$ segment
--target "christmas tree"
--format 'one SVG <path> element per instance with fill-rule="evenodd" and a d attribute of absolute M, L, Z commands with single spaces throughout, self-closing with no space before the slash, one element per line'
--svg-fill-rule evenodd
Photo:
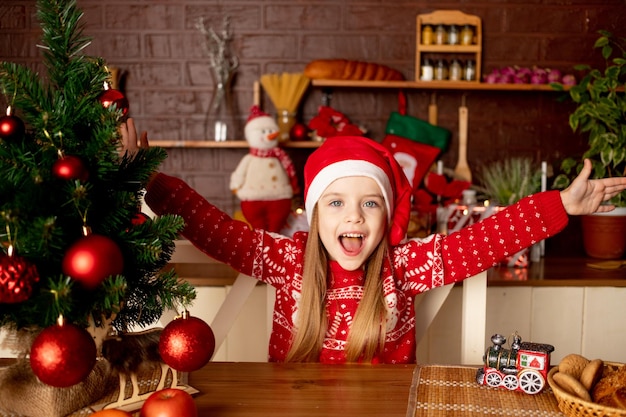
<path fill-rule="evenodd" d="M 176 216 L 147 217 L 141 213 L 142 188 L 166 156 L 164 149 L 154 147 L 140 150 L 136 155 L 120 154 L 120 126 L 129 108 L 122 93 L 106 87 L 110 77 L 103 59 L 85 55 L 84 50 L 92 40 L 83 35 L 82 14 L 73 0 L 37 0 L 37 11 L 42 30 L 41 49 L 47 74 L 41 75 L 28 68 L 9 62 L 0 62 L 0 90 L 8 104 L 7 114 L 0 119 L 0 326 L 14 331 L 31 328 L 42 329 L 59 326 L 59 319 L 80 329 L 111 324 L 120 333 L 137 326 L 143 327 L 157 322 L 166 308 L 185 309 L 195 297 L 194 288 L 179 279 L 173 271 L 162 271 L 174 249 L 174 242 L 183 226 L 183 220 Z"/>

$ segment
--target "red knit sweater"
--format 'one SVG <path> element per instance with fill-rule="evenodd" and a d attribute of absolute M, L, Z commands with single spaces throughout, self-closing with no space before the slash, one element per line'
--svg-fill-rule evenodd
<path fill-rule="evenodd" d="M 532 195 L 481 222 L 447 236 L 433 235 L 423 239 L 412 239 L 393 248 L 391 257 L 393 264 L 384 266 L 384 294 L 387 305 L 386 339 L 383 351 L 377 354 L 375 361 L 386 363 L 415 363 L 415 323 L 413 299 L 415 295 L 435 287 L 463 280 L 491 267 L 507 256 L 557 233 L 566 226 L 568 219 L 557 190 Z M 208 255 L 276 288 L 276 297 L 269 348 L 269 361 L 284 361 L 290 346 L 293 324 L 298 313 L 305 247 L 308 233 L 298 232 L 291 238 L 258 230 L 251 230 L 245 223 L 234 220 L 204 199 L 181 180 L 159 173 L 148 186 L 145 200 L 156 214 L 179 214 L 187 221 L 183 235 Z M 351 323 L 363 291 L 363 271 L 344 271 L 336 262 L 331 262 L 326 304 L 329 325 L 319 360 L 326 363 L 345 363 L 344 349 Z"/>

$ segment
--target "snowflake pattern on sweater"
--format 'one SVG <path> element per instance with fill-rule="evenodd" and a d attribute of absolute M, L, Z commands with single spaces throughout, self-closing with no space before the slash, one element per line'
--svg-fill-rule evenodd
<path fill-rule="evenodd" d="M 383 288 L 387 309 L 385 342 L 383 351 L 376 355 L 373 362 L 390 363 L 415 363 L 415 322 L 413 302 L 415 295 L 436 287 L 463 280 L 495 265 L 504 258 L 559 232 L 567 225 L 568 219 L 558 191 L 549 191 L 530 196 L 494 215 L 448 236 L 433 235 L 423 239 L 411 239 L 392 248 L 391 259 L 383 268 Z M 145 201 L 156 214 L 176 214 L 182 216 L 187 224 L 182 234 L 209 256 L 276 288 L 276 298 L 273 315 L 273 326 L 269 344 L 269 361 L 284 361 L 289 349 L 300 298 L 305 247 L 308 233 L 299 231 L 291 238 L 260 230 L 252 230 L 244 223 L 233 219 L 211 204 L 180 179 L 158 173 L 148 186 Z M 326 299 L 328 327 L 319 360 L 324 363 L 345 363 L 345 345 L 356 308 L 362 296 L 364 275 L 362 270 L 344 271 L 337 262 L 331 262 L 329 266 L 330 276 Z"/>

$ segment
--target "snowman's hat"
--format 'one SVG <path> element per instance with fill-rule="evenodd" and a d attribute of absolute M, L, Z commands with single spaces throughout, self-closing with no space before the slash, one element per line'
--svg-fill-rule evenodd
<path fill-rule="evenodd" d="M 270 117 L 270 115 L 266 113 L 262 110 L 260 108 L 258 105 L 253 105 L 250 110 L 250 113 L 246 123 L 248 123 L 256 118 L 261 117 Z"/>

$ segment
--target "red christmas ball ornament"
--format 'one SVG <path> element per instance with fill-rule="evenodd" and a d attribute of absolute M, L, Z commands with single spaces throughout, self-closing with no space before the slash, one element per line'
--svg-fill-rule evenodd
<path fill-rule="evenodd" d="M 197 370 L 203 367 L 209 361 L 213 354 L 215 347 L 215 338 L 212 330 L 208 324 L 202 320 L 198 318 L 190 316 L 186 311 L 182 317 L 174 320 L 167 325 L 162 331 L 159 342 L 159 352 L 164 362 L 173 369 L 183 372 L 189 372 Z"/>
<path fill-rule="evenodd" d="M 29 299 L 32 293 L 33 287 L 39 280 L 39 276 L 36 267 L 21 257 L 15 256 L 0 255 L 0 303 L 10 304 L 23 302 Z"/>
<path fill-rule="evenodd" d="M 30 352 L 30 364 L 35 375 L 45 384 L 60 388 L 72 386 L 84 380 L 89 374 L 95 365 L 97 352 L 94 340 L 86 330 L 70 323 L 61 323 L 46 328 L 34 339 Z"/>
<path fill-rule="evenodd" d="M 81 238 L 76 242 L 66 251 L 62 264 L 62 269 L 64 273 L 80 283 L 87 289 L 94 289 L 99 285 L 108 277 L 112 275 L 117 275 L 123 272 L 124 263 L 123 254 L 115 242 L 107 237 L 96 234 L 91 234 Z"/>
<path fill-rule="evenodd" d="M 9 114 L 8 115 L 0 117 L 0 138 L 7 141 L 16 141 L 24 136 L 25 130 L 25 126 L 23 122 L 19 117 Z"/>
<path fill-rule="evenodd" d="M 297 123 L 291 128 L 290 133 L 290 139 L 293 141 L 298 141 L 309 140 L 310 130 L 305 124 L 301 123 Z"/>
<path fill-rule="evenodd" d="M 99 100 L 103 107 L 108 108 L 114 105 L 116 109 L 121 111 L 123 117 L 127 114 L 129 110 L 129 103 L 126 97 L 119 90 L 108 88 L 99 96 Z"/>
<path fill-rule="evenodd" d="M 131 224 L 134 226 L 137 226 L 142 224 L 151 218 L 146 214 L 141 212 L 137 212 L 131 220 Z"/>
<path fill-rule="evenodd" d="M 60 158 L 52 165 L 52 172 L 55 177 L 65 180 L 79 180 L 83 182 L 88 179 L 89 173 L 84 163 L 79 157 L 69 155 Z"/>

